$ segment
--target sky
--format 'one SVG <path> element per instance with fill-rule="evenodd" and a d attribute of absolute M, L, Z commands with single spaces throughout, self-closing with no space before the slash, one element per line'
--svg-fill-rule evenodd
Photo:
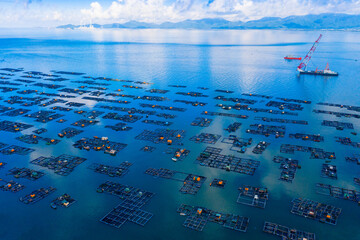
<path fill-rule="evenodd" d="M 293 15 L 301 15 L 327 13 L 337 13 L 360 14 L 360 0 L 96 0 L 0 0 L 0 28 L 25 27 L 54 27 L 65 24 L 73 24 L 77 25 L 82 24 L 97 23 L 101 24 L 112 23 L 123 23 L 129 21 L 138 21 L 154 23 L 160 23 L 168 21 L 173 22 L 177 22 L 190 19 L 193 20 L 205 18 L 222 18 L 232 21 L 246 21 L 260 19 L 264 17 L 285 17 Z"/>

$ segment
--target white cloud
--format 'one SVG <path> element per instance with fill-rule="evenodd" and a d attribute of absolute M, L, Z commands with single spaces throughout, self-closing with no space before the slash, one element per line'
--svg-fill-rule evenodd
<path fill-rule="evenodd" d="M 50 1 L 32 0 L 16 0 L 16 4 L 3 4 L 0 7 L 0 27 L 23 26 L 55 26 L 68 23 L 77 24 L 98 23 L 102 24 L 107 23 L 121 23 L 133 20 L 155 23 L 159 23 L 168 21 L 175 22 L 191 19 L 213 18 L 218 17 L 233 21 L 238 20 L 245 21 L 259 19 L 265 17 L 284 17 L 292 15 L 300 15 L 326 13 L 330 12 L 337 13 L 360 14 L 360 0 L 210 0 L 127 0 L 115 0 L 108 5 L 106 5 L 99 0 L 93 2 L 86 7 L 72 8 L 68 6 L 71 3 L 55 3 Z"/>
<path fill-rule="evenodd" d="M 157 23 L 167 21 L 177 22 L 187 19 L 196 19 L 218 17 L 222 17 L 229 20 L 252 20 L 264 17 L 285 17 L 291 15 L 296 15 L 315 14 L 331 12 L 338 12 L 356 14 L 360 14 L 360 0 L 347 1 L 331 0 L 325 2 L 321 2 L 314 0 L 269 0 L 265 1 L 247 0 L 215 0 L 208 3 L 203 1 L 189 0 L 179 0 L 171 4 L 166 5 L 164 0 L 118 0 L 113 2 L 108 8 L 103 8 L 101 4 L 97 2 L 91 3 L 90 8 L 82 9 L 81 12 L 84 18 L 92 19 L 93 21 L 108 22 L 124 22 L 132 20 Z"/>

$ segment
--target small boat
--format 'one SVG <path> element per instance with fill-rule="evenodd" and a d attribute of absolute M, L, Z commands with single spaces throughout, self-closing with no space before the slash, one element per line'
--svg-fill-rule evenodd
<path fill-rule="evenodd" d="M 292 55 L 288 55 L 283 58 L 286 60 L 300 60 L 303 58 L 299 57 L 296 57 Z"/>

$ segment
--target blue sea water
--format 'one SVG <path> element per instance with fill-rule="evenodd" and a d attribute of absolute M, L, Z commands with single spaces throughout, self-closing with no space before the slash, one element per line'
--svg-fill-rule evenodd
<path fill-rule="evenodd" d="M 356 133 L 359 128 L 359 119 L 312 113 L 313 108 L 354 113 L 343 109 L 316 105 L 319 101 L 359 106 L 360 32 L 334 31 L 322 32 L 324 36 L 311 61 L 310 68 L 324 68 L 328 62 L 331 69 L 340 73 L 339 77 L 331 78 L 316 76 L 298 76 L 295 70 L 299 61 L 284 61 L 283 56 L 290 54 L 303 57 L 321 32 L 316 31 L 226 30 L 207 31 L 189 30 L 62 30 L 45 29 L 9 30 L 1 29 L 0 34 L 0 67 L 22 68 L 26 71 L 41 71 L 45 73 L 55 70 L 82 72 L 95 77 L 109 77 L 154 83 L 143 87 L 171 90 L 165 96 L 171 100 L 156 104 L 188 108 L 186 112 L 166 112 L 178 115 L 170 129 L 186 129 L 184 147 L 192 151 L 182 162 L 172 162 L 170 156 L 163 153 L 168 146 L 133 139 L 145 129 L 155 129 L 159 127 L 138 122 L 130 125 L 134 128 L 128 132 L 116 132 L 103 127 L 118 121 L 99 118 L 99 124 L 85 128 L 84 133 L 70 139 L 63 139 L 58 145 L 50 146 L 43 144 L 31 145 L 15 140 L 19 134 L 0 131 L 0 141 L 36 149 L 29 156 L 11 155 L 0 155 L 0 160 L 8 163 L 0 172 L 0 177 L 7 180 L 15 178 L 6 174 L 12 167 L 27 167 L 42 171 L 47 175 L 34 182 L 24 179 L 15 179 L 27 187 L 18 193 L 0 192 L 0 239 L 207 239 L 277 239 L 277 237 L 262 232 L 264 220 L 315 233 L 317 239 L 360 239 L 360 211 L 357 203 L 320 195 L 315 192 L 315 184 L 320 182 L 351 189 L 360 190 L 353 182 L 353 177 L 360 177 L 360 166 L 345 161 L 345 156 L 360 152 L 358 148 L 341 145 L 335 142 L 335 136 L 346 136 L 359 143 L 360 138 L 350 134 L 351 130 L 340 131 L 321 125 L 322 120 L 334 120 L 353 123 Z M 251 153 L 253 145 L 245 154 L 235 153 L 235 155 L 261 161 L 254 176 L 250 176 L 201 166 L 194 163 L 197 156 L 206 148 L 207 144 L 198 144 L 188 141 L 190 137 L 201 132 L 220 134 L 224 137 L 229 134 L 223 129 L 238 119 L 226 117 L 210 117 L 215 120 L 206 129 L 189 125 L 203 110 L 224 112 L 214 105 L 220 102 L 212 98 L 216 96 L 241 97 L 241 93 L 253 93 L 313 101 L 296 117 L 232 110 L 226 112 L 249 115 L 249 119 L 241 120 L 242 126 L 236 133 L 237 137 L 252 138 L 254 143 L 263 140 L 272 143 L 261 156 Z M 110 180 L 138 187 L 156 194 L 143 209 L 155 215 L 144 228 L 128 221 L 119 230 L 98 221 L 121 201 L 116 196 L 96 193 L 96 188 L 106 180 Z M 186 219 L 175 211 L 182 203 L 206 207 L 213 210 L 250 217 L 250 223 L 247 233 L 236 232 L 209 222 L 202 233 L 181 226 Z M 341 207 L 342 211 L 336 227 L 290 214 L 291 200 L 297 197 L 307 198 Z M 331 161 L 338 167 L 338 181 L 320 177 L 321 166 L 325 160 L 309 159 L 309 153 L 280 154 L 280 146 L 285 143 L 318 147 L 336 152 L 336 160 Z M 181 182 L 163 179 L 155 179 L 143 173 L 148 167 L 169 169 L 206 176 L 206 181 L 196 196 L 180 194 Z M 257 116 L 306 120 L 310 122 L 307 126 L 286 124 L 286 137 L 278 138 L 247 134 L 245 130 L 251 123 L 262 123 L 253 119 Z M 84 157 L 88 160 L 78 166 L 69 176 L 60 176 L 47 169 L 28 163 L 39 156 L 57 156 L 63 153 Z M 114 157 L 103 153 L 76 149 L 72 145 L 78 138 L 107 135 L 111 140 L 129 145 Z M 267 187 L 270 193 L 265 210 L 237 204 L 238 187 L 244 184 Z M 56 137 L 58 132 L 82 117 L 72 112 L 62 113 L 68 121 L 64 123 L 50 122 L 43 125 L 29 118 L 0 116 L 1 120 L 18 121 L 34 125 L 36 127 L 22 132 L 29 135 L 35 128 L 45 127 L 49 130 L 43 136 Z M 277 155 L 298 159 L 302 168 L 298 170 L 293 184 L 279 181 L 280 167 L 271 160 Z M 133 163 L 128 174 L 118 179 L 95 173 L 87 168 L 92 162 L 115 165 L 125 161 Z M 56 187 L 57 191 L 34 205 L 24 205 L 18 198 L 36 189 L 50 185 Z M 49 202 L 66 191 L 78 201 L 67 209 L 50 209 Z M 288 138 L 288 133 L 317 133 L 326 137 L 323 143 L 313 143 Z M 121 88 L 125 94 L 150 95 L 142 90 L 122 88 L 122 82 L 111 82 L 107 93 Z M 177 95 L 177 91 L 197 91 L 211 96 L 207 98 L 195 98 Z M 204 107 L 173 103 L 174 99 L 198 100 L 209 104 Z M 208 185 L 214 177 L 228 180 L 225 189 L 212 188 Z M 74 100 L 88 104 L 82 110 L 99 110 L 94 101 L 84 101 L 83 96 L 79 96 Z M 150 154 L 138 150 L 145 145 L 155 146 L 156 150 Z M 225 153 L 232 154 L 228 146 L 220 141 L 213 146 L 223 148 Z M 21 88 L 50 92 L 57 92 L 29 85 Z M 148 101 L 131 100 L 130 106 L 140 108 L 139 103 L 152 103 Z M 67 81 L 60 83 L 76 89 L 81 84 Z M 255 106 L 264 107 L 268 100 L 252 98 L 259 101 Z M 215 89 L 233 90 L 232 94 L 217 93 Z M 0 93 L 4 101 L 16 93 Z M 185 89 L 168 87 L 169 84 L 187 85 Z M 45 109 L 36 106 L 28 108 L 33 112 Z M 65 76 L 73 80 L 81 80 L 82 76 Z M 200 90 L 196 87 L 208 87 L 210 90 Z M 0 105 L 11 106 L 2 101 Z"/>

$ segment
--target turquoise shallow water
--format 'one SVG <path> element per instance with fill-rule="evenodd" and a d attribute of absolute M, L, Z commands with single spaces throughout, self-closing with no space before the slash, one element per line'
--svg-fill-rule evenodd
<path fill-rule="evenodd" d="M 170 129 L 186 129 L 184 146 L 192 151 L 184 161 L 175 163 L 164 152 L 167 146 L 133 139 L 145 129 L 154 129 L 159 127 L 138 122 L 130 125 L 134 128 L 128 132 L 116 132 L 103 127 L 118 121 L 99 118 L 99 124 L 85 128 L 84 133 L 70 139 L 64 139 L 57 145 L 51 147 L 44 144 L 30 145 L 14 139 L 20 134 L 0 132 L 0 141 L 33 148 L 37 150 L 27 156 L 11 155 L 0 155 L 0 160 L 9 163 L 0 172 L 0 178 L 14 179 L 6 173 L 13 167 L 28 167 L 45 172 L 45 176 L 34 182 L 24 179 L 17 179 L 27 187 L 18 193 L 0 192 L 0 239 L 181 239 L 277 239 L 277 237 L 263 233 L 262 229 L 264 220 L 316 233 L 317 239 L 360 239 L 360 211 L 356 203 L 320 195 L 315 193 L 315 184 L 319 182 L 360 190 L 353 182 L 353 178 L 360 175 L 358 166 L 345 161 L 344 157 L 360 151 L 356 148 L 341 145 L 335 142 L 334 136 L 346 136 L 360 143 L 360 137 L 350 135 L 350 130 L 338 131 L 333 128 L 321 126 L 322 120 L 335 120 L 353 123 L 356 132 L 359 127 L 359 119 L 313 114 L 312 109 L 325 109 L 344 112 L 350 112 L 343 109 L 315 105 L 318 101 L 360 106 L 359 93 L 360 45 L 358 32 L 326 32 L 314 56 L 311 67 L 324 67 L 328 61 L 331 68 L 341 74 L 336 78 L 328 78 L 309 76 L 298 77 L 295 72 L 298 62 L 283 61 L 284 56 L 290 54 L 304 56 L 319 33 L 314 31 L 220 31 L 164 30 L 75 31 L 35 30 L 0 30 L 0 67 L 23 67 L 25 71 L 40 71 L 48 73 L 52 70 L 77 71 L 90 75 L 151 82 L 155 84 L 145 87 L 171 90 L 165 96 L 171 100 L 156 104 L 188 108 L 185 112 L 166 112 L 178 115 Z M 226 113 L 244 114 L 250 117 L 242 121 L 242 127 L 236 132 L 237 136 L 254 139 L 254 144 L 263 139 L 272 143 L 262 155 L 255 155 L 248 150 L 246 154 L 235 153 L 239 156 L 261 161 L 254 177 L 195 165 L 194 160 L 207 145 L 192 143 L 189 138 L 201 132 L 215 133 L 224 136 L 229 135 L 223 129 L 236 119 L 225 117 L 210 117 L 215 120 L 206 129 L 189 125 L 204 110 L 222 112 L 214 105 L 220 103 L 212 98 L 219 95 L 241 97 L 241 93 L 255 93 L 273 96 L 312 100 L 312 105 L 306 105 L 297 117 L 231 110 Z M 119 230 L 98 222 L 102 217 L 121 201 L 114 196 L 96 193 L 95 188 L 107 179 L 142 188 L 156 194 L 143 209 L 155 215 L 145 227 L 126 222 Z M 181 203 L 204 206 L 209 209 L 251 217 L 247 233 L 236 232 L 209 222 L 202 233 L 182 227 L 185 217 L 177 215 L 176 210 Z M 295 197 L 303 197 L 341 207 L 343 211 L 335 227 L 290 214 L 290 202 Z M 207 176 L 207 180 L 196 196 L 184 195 L 179 192 L 182 183 L 164 179 L 155 179 L 143 173 L 149 167 L 170 169 Z M 336 159 L 331 162 L 338 167 L 338 181 L 319 177 L 323 160 L 309 159 L 309 154 L 296 152 L 293 156 L 279 153 L 281 143 L 319 147 L 336 153 Z M 286 124 L 286 137 L 278 138 L 247 134 L 245 130 L 252 123 L 257 123 L 255 116 L 308 120 L 308 126 Z M 39 156 L 59 155 L 67 153 L 88 158 L 67 177 L 59 176 L 47 169 L 30 164 L 29 161 Z M 92 151 L 88 152 L 77 149 L 71 146 L 78 138 L 107 135 L 112 140 L 129 145 L 115 157 Z M 238 193 L 237 188 L 243 184 L 268 187 L 271 196 L 265 209 L 258 209 L 236 203 Z M 300 160 L 301 167 L 292 184 L 279 181 L 280 171 L 272 159 L 276 154 Z M 55 137 L 59 130 L 80 119 L 79 114 L 59 112 L 66 115 L 67 122 L 61 124 L 54 121 L 46 124 L 40 124 L 29 118 L 0 116 L 2 120 L 19 121 L 48 129 L 44 136 Z M 115 165 L 127 161 L 134 163 L 128 174 L 119 179 L 95 173 L 86 168 L 93 162 Z M 56 187 L 57 191 L 34 205 L 24 205 L 17 199 L 33 190 L 48 185 Z M 66 191 L 78 201 L 68 209 L 52 210 L 49 206 L 50 201 Z M 298 132 L 320 134 L 326 138 L 323 143 L 312 143 L 287 138 L 288 134 Z M 141 90 L 122 88 L 124 83 L 112 82 L 107 92 L 120 88 L 127 94 L 150 95 Z M 185 97 L 174 93 L 185 90 L 203 92 L 211 97 L 205 98 Z M 172 102 L 176 99 L 196 100 L 209 103 L 206 107 L 198 107 Z M 209 184 L 214 177 L 228 180 L 225 189 L 211 188 Z M 139 152 L 140 147 L 148 144 L 155 146 L 156 150 L 151 153 Z M 84 110 L 96 109 L 95 102 L 81 100 L 82 95 L 74 100 L 88 103 Z M 131 100 L 129 106 L 139 108 L 139 103 L 152 103 L 148 101 Z M 215 145 L 230 154 L 229 145 L 219 142 Z M 57 91 L 27 85 L 25 88 L 49 92 Z M 257 99 L 255 106 L 264 107 L 268 100 Z M 233 94 L 217 93 L 215 89 L 233 90 Z M 82 84 L 67 82 L 59 83 L 75 88 Z M 186 89 L 168 87 L 169 84 L 187 85 Z M 15 93 L 0 93 L 4 100 Z M 73 80 L 82 80 L 76 76 L 65 76 Z M 33 111 L 43 109 L 39 107 L 29 107 Z M 30 135 L 33 128 L 22 132 Z M 198 86 L 210 88 L 199 91 Z M 19 109 L 18 103 L 11 106 Z"/>

